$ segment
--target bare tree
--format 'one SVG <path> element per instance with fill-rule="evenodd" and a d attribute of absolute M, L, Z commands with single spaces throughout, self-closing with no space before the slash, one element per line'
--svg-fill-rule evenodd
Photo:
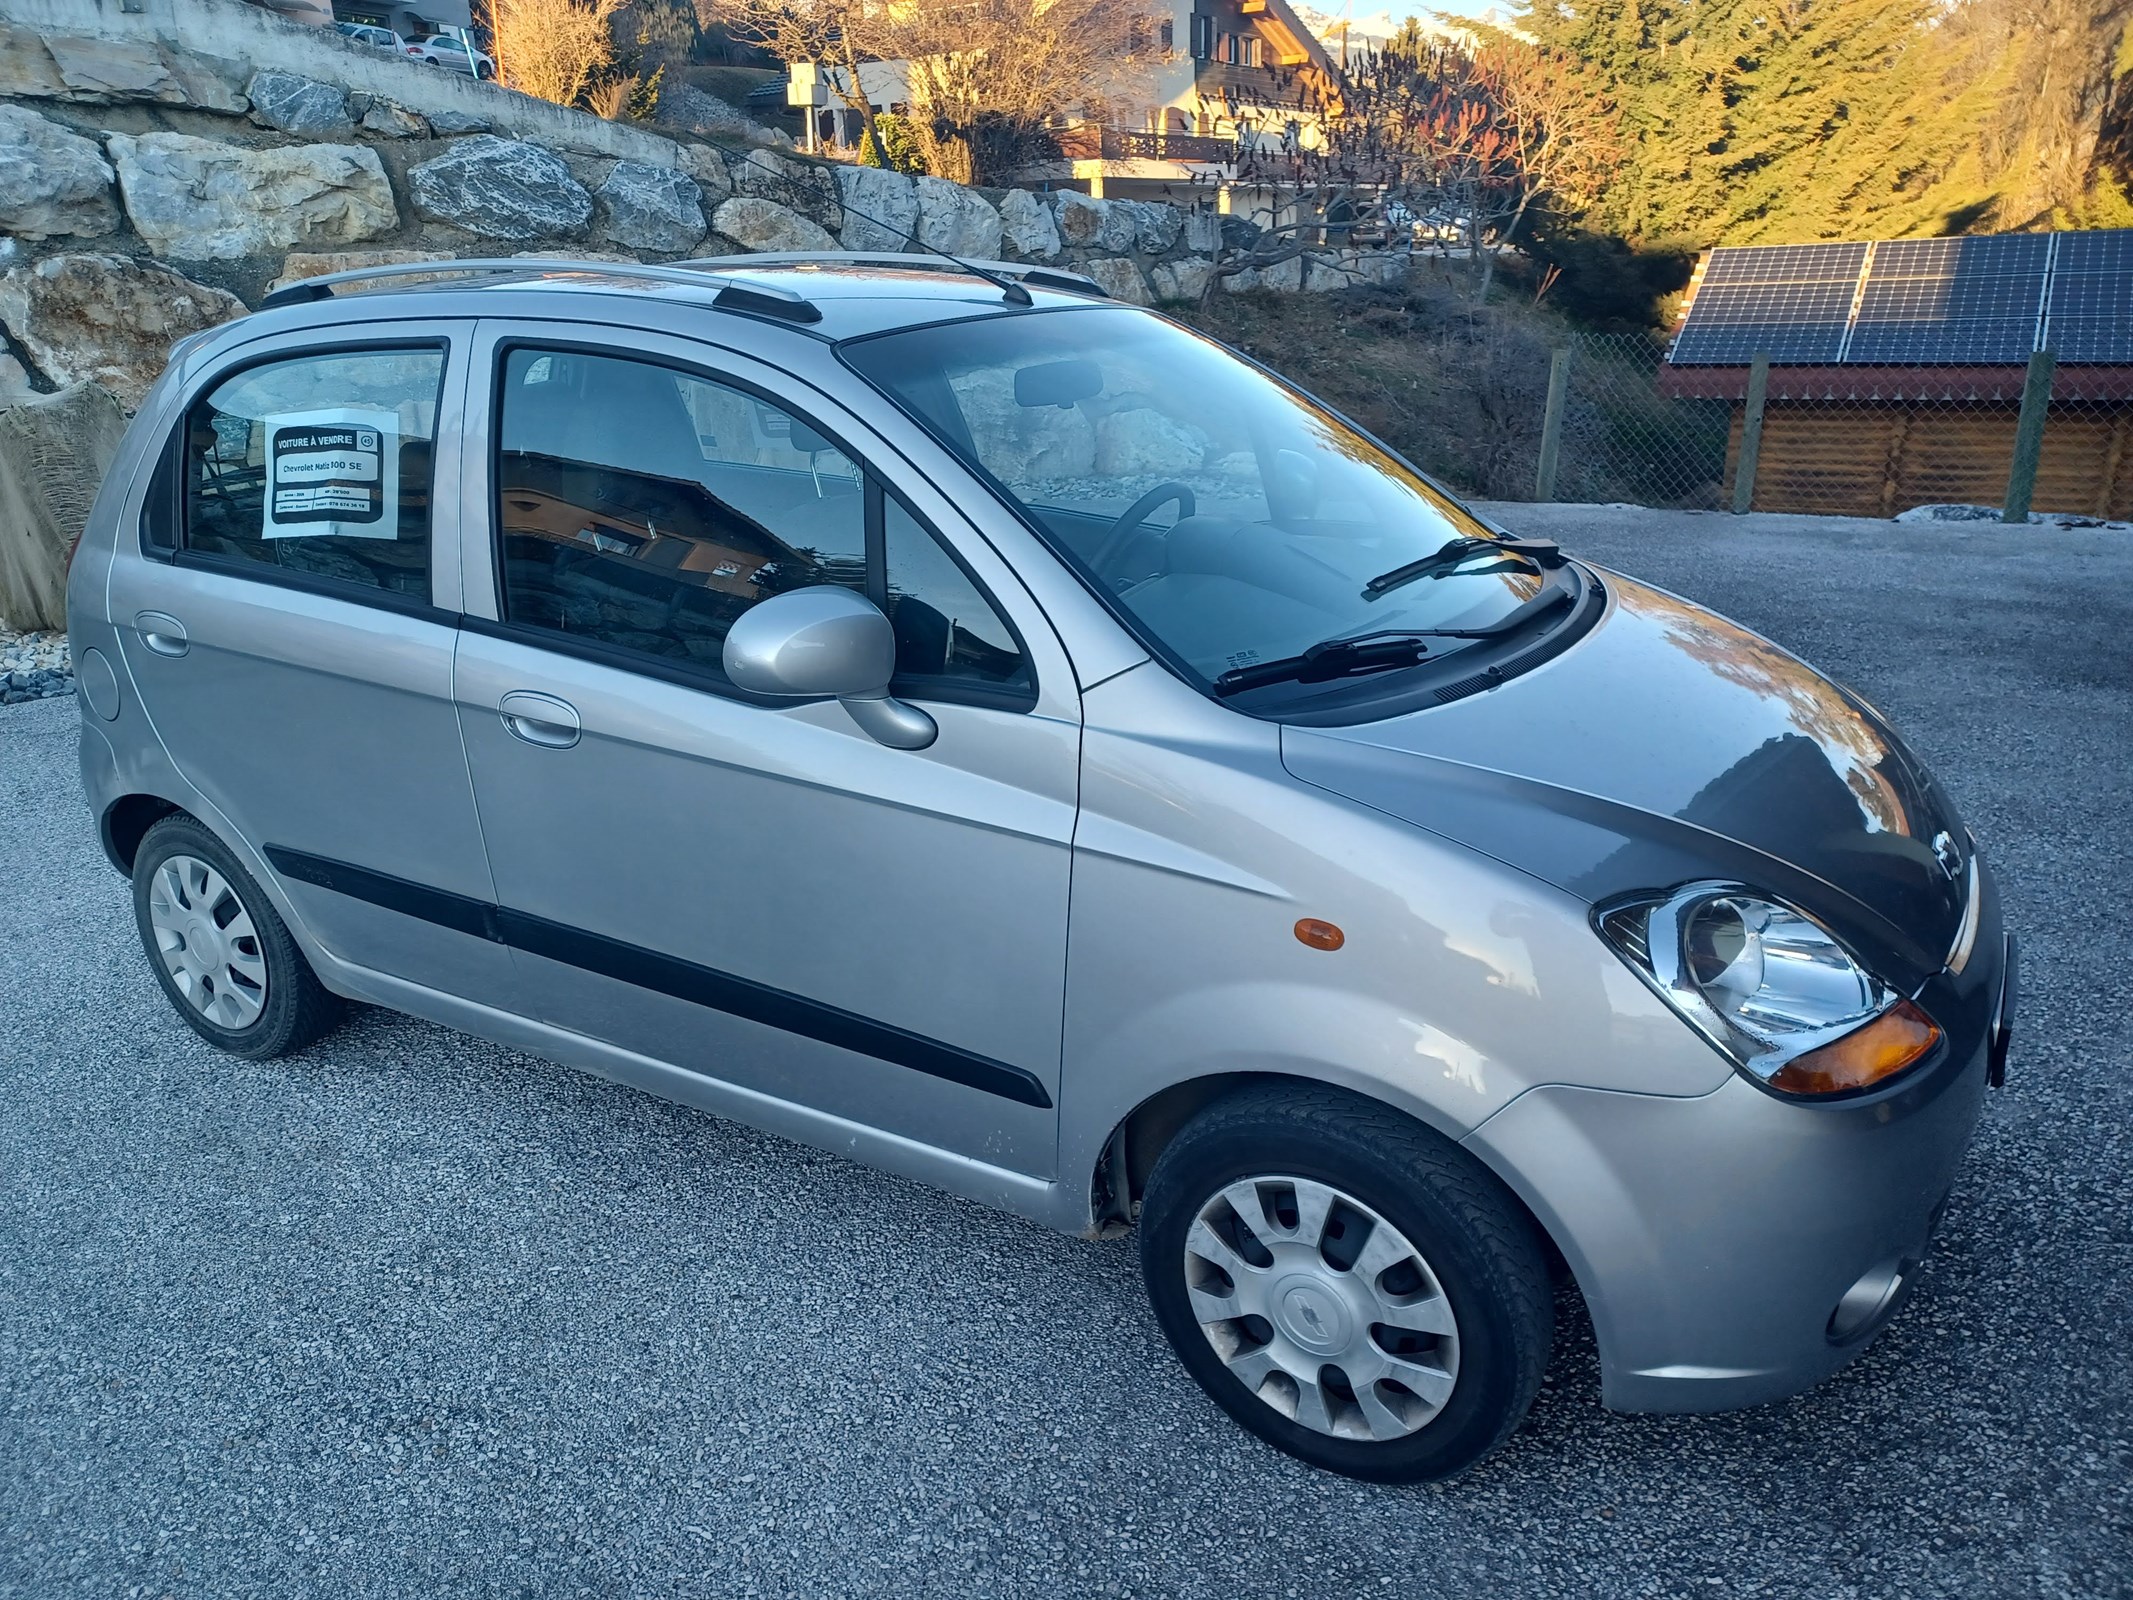
<path fill-rule="evenodd" d="M 1217 265 L 1218 277 L 1271 266 L 1324 244 L 1372 238 L 1389 242 L 1420 232 L 1465 246 L 1477 298 L 1485 298 L 1493 282 L 1496 252 L 1540 213 L 1573 214 L 1592 199 L 1615 150 L 1612 112 L 1573 65 L 1504 35 L 1478 45 L 1427 37 L 1411 25 L 1382 50 L 1353 56 L 1339 84 L 1319 90 L 1305 137 L 1253 142 L 1239 156 L 1238 179 L 1281 196 L 1280 212 Z"/>
<path fill-rule="evenodd" d="M 1107 103 L 1139 97 L 1153 68 L 1168 57 L 1155 19 L 1130 0 L 906 0 L 879 13 L 874 40 L 876 54 L 909 62 L 910 104 L 930 172 L 966 183 L 1000 182 L 1031 161 L 1058 154 L 1048 126 L 1070 115 L 1102 112 Z"/>
<path fill-rule="evenodd" d="M 906 63 L 910 116 L 928 172 L 966 183 L 998 181 L 1032 160 L 1058 153 L 1047 125 L 1116 97 L 1132 95 L 1166 52 L 1157 45 L 1157 24 L 1131 0 L 737 0 L 743 19 L 736 30 L 787 63 L 805 61 L 827 66 L 831 90 L 859 115 L 879 165 L 892 165 L 859 73 L 863 62 L 896 61 Z"/>
<path fill-rule="evenodd" d="M 783 63 L 810 63 L 832 69 L 825 74 L 832 91 L 860 117 L 865 136 L 880 166 L 892 166 L 860 73 L 861 61 L 879 58 L 880 44 L 869 0 L 736 0 L 722 17 L 735 37 L 758 46 Z"/>
<path fill-rule="evenodd" d="M 606 73 L 615 59 L 609 21 L 629 0 L 490 0 L 486 9 L 494 59 L 501 82 L 524 93 L 565 105 L 577 104 Z"/>

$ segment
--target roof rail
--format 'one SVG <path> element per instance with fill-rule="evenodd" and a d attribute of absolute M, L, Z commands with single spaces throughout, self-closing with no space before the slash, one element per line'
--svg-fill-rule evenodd
<path fill-rule="evenodd" d="M 269 292 L 259 304 L 263 310 L 333 298 L 337 286 L 359 282 L 414 276 L 429 277 L 458 274 L 541 276 L 575 274 L 630 278 L 716 288 L 714 306 L 808 325 L 821 320 L 821 310 L 802 295 L 775 286 L 735 282 L 708 271 L 699 262 L 667 266 L 620 262 L 535 258 L 478 258 L 446 261 L 398 263 L 331 273 L 301 280 Z"/>
<path fill-rule="evenodd" d="M 1037 264 L 973 258 L 956 258 L 926 252 L 814 251 L 806 252 L 777 252 L 697 259 L 680 265 L 730 271 L 745 271 L 751 268 L 817 264 L 861 265 L 920 271 L 983 269 L 980 275 L 988 273 L 1043 287 L 1109 298 L 1108 291 L 1096 279 L 1064 269 Z"/>

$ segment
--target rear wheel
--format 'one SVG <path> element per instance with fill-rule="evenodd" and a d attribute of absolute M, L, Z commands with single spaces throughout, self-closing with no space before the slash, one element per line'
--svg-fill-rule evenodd
<path fill-rule="evenodd" d="M 265 1059 L 297 1051 L 323 1036 L 341 1018 L 342 1003 L 322 987 L 260 886 L 221 842 L 191 817 L 168 816 L 148 830 L 136 854 L 133 878 L 137 924 L 159 981 L 184 1021 L 216 1048 L 249 1059 Z"/>
<path fill-rule="evenodd" d="M 1233 1418 L 1276 1447 L 1326 1470 L 1373 1481 L 1414 1481 L 1455 1475 L 1497 1447 L 1525 1416 L 1546 1365 L 1552 1334 L 1552 1298 L 1542 1245 L 1530 1221 L 1494 1177 L 1464 1152 L 1410 1120 L 1337 1089 L 1250 1089 L 1213 1105 L 1172 1140 L 1149 1179 L 1140 1224 L 1142 1267 L 1157 1317 L 1188 1370 Z"/>

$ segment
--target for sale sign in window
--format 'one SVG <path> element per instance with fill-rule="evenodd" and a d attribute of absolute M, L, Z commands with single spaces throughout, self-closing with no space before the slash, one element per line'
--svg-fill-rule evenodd
<path fill-rule="evenodd" d="M 329 536 L 392 539 L 398 534 L 399 484 L 398 418 L 395 412 L 373 408 L 350 407 L 265 417 L 267 491 L 263 535 L 266 539 Z"/>

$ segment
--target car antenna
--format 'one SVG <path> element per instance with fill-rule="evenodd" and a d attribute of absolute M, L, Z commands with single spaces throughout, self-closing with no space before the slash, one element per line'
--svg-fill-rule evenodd
<path fill-rule="evenodd" d="M 839 195 L 840 209 L 895 234 L 907 243 L 997 287 L 1008 304 L 1030 307 L 1034 302 L 1027 288 L 1014 280 L 940 248 L 929 245 L 921 239 L 915 229 L 905 229 L 853 206 Z M 796 192 L 799 186 L 781 173 L 781 181 Z"/>

